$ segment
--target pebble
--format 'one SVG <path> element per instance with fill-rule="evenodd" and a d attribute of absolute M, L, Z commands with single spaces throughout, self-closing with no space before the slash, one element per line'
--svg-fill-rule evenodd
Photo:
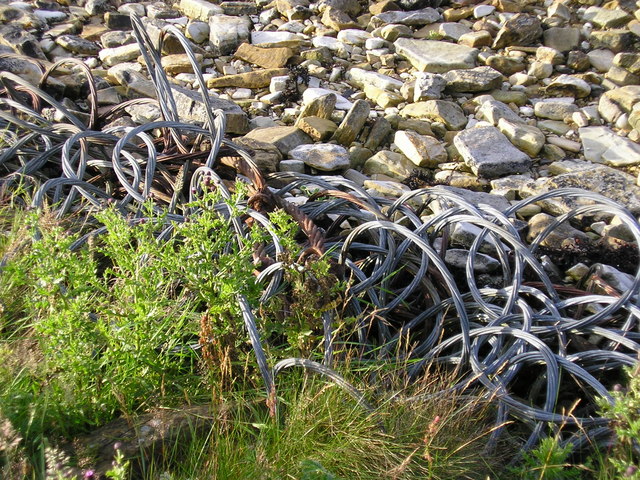
<path fill-rule="evenodd" d="M 640 214 L 638 177 L 621 170 L 640 166 L 640 55 L 633 48 L 640 32 L 639 15 L 624 4 L 584 0 L 573 2 L 468 2 L 452 7 L 422 0 L 370 1 L 368 14 L 358 2 L 331 0 L 316 3 L 300 0 L 213 3 L 206 0 L 113 4 L 108 0 L 87 0 L 82 9 L 60 3 L 55 9 L 44 2 L 24 6 L 19 21 L 0 26 L 0 44 L 5 51 L 50 61 L 78 55 L 100 80 L 99 104 L 116 104 L 121 100 L 157 95 L 130 30 L 130 13 L 140 15 L 153 42 L 158 40 L 161 29 L 171 23 L 186 33 L 205 76 L 212 102 L 227 113 L 227 134 L 235 141 L 247 143 L 263 171 L 340 172 L 374 194 L 397 197 L 408 189 L 400 183 L 417 170 L 445 183 L 471 189 L 484 187 L 491 178 L 493 189 L 515 198 L 558 188 L 573 187 L 604 193 Z M 172 79 L 172 89 L 181 119 L 202 125 L 207 116 L 193 71 L 180 43 L 166 36 L 162 65 Z M 37 83 L 40 73 L 33 63 L 16 58 L 0 58 L 0 69 Z M 549 200 L 518 214 L 532 221 L 566 212 L 570 203 Z M 135 122 L 144 123 L 161 117 L 156 106 L 139 104 L 127 108 Z M 299 98 L 288 93 L 292 65 L 300 65 Z M 466 250 L 448 250 L 446 263 L 464 268 Z M 51 78 L 50 87 L 67 96 L 80 88 Z M 620 228 L 603 225 L 600 234 L 621 239 Z M 528 177 L 533 159 L 544 160 L 535 170 L 536 179 Z"/>

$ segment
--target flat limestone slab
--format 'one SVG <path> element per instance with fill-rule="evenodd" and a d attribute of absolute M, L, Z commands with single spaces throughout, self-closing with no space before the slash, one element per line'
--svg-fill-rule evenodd
<path fill-rule="evenodd" d="M 528 155 L 512 145 L 508 138 L 495 127 L 491 126 L 483 126 L 462 131 L 454 138 L 454 143 L 465 162 L 472 170 L 474 174 L 486 178 L 497 178 L 503 176 L 527 172 L 531 165 L 531 160 Z"/>
<path fill-rule="evenodd" d="M 456 69 L 467 69 L 476 67 L 476 60 L 479 52 L 478 49 L 442 41 L 424 40 L 420 40 L 405 38 L 400 38 L 395 41 L 396 52 L 409 60 L 414 67 L 420 71 L 434 73 L 444 73 Z"/>

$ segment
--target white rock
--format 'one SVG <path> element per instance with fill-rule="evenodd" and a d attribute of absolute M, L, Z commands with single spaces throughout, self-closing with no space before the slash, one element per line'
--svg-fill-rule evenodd
<path fill-rule="evenodd" d="M 337 92 L 328 89 L 320 88 L 307 88 L 303 94 L 303 103 L 306 104 L 312 100 L 318 97 L 328 94 L 335 94 L 337 99 L 335 108 L 339 110 L 349 110 L 354 104 L 348 100 Z"/>
<path fill-rule="evenodd" d="M 58 22 L 63 20 L 67 18 L 67 14 L 61 11 L 44 10 L 36 9 L 33 13 L 37 18 L 48 23 Z"/>
<path fill-rule="evenodd" d="M 187 24 L 185 29 L 185 33 L 186 37 L 196 43 L 200 44 L 206 41 L 209 37 L 210 33 L 210 29 L 209 25 L 205 22 L 199 21 L 192 21 Z"/>
<path fill-rule="evenodd" d="M 349 44 L 361 46 L 364 45 L 367 40 L 372 39 L 371 33 L 362 30 L 352 29 L 346 29 L 339 31 L 337 37 L 338 41 Z"/>
<path fill-rule="evenodd" d="M 233 53 L 238 48 L 241 43 L 248 41 L 249 37 L 249 30 L 251 27 L 251 22 L 247 18 L 224 15 L 214 15 L 209 18 L 210 35 L 209 39 L 212 44 L 220 55 L 227 55 Z M 255 32 L 252 32 L 252 39 Z"/>
<path fill-rule="evenodd" d="M 253 94 L 251 90 L 252 89 L 244 88 L 239 88 L 231 95 L 232 99 L 248 99 L 253 98 Z"/>
<path fill-rule="evenodd" d="M 98 56 L 105 66 L 109 67 L 121 63 L 136 59 L 140 54 L 140 46 L 135 42 L 134 44 L 124 45 L 119 47 L 102 49 Z"/>
<path fill-rule="evenodd" d="M 312 168 L 323 171 L 330 171 L 348 168 L 350 164 L 349 153 L 345 148 L 339 145 L 329 144 L 308 144 L 301 145 L 293 149 L 289 152 L 289 156 L 293 159 L 302 161 L 307 165 Z"/>
<path fill-rule="evenodd" d="M 617 135 L 607 127 L 594 126 L 592 127 L 584 127 L 579 129 L 580 138 L 583 146 L 585 159 L 592 162 L 603 163 L 616 167 L 635 165 L 640 164 L 640 146 L 628 139 Z"/>
<path fill-rule="evenodd" d="M 271 78 L 269 89 L 271 93 L 283 92 L 286 88 L 287 82 L 290 78 L 287 76 L 277 76 Z"/>
<path fill-rule="evenodd" d="M 474 9 L 473 13 L 475 18 L 479 19 L 480 18 L 490 15 L 495 11 L 496 7 L 492 5 L 479 5 L 474 8 Z"/>
<path fill-rule="evenodd" d="M 299 46 L 305 39 L 303 35 L 287 32 L 266 32 L 262 31 L 260 32 L 251 32 L 251 43 L 254 45 L 266 47 L 270 46 L 274 47 L 289 46 Z"/>
<path fill-rule="evenodd" d="M 376 37 L 372 37 L 374 38 L 370 38 L 365 41 L 365 48 L 369 50 L 373 50 L 385 48 L 387 46 L 387 42 L 384 39 Z"/>
<path fill-rule="evenodd" d="M 358 68 L 353 68 L 346 72 L 346 79 L 363 89 L 367 85 L 372 85 L 381 89 L 388 90 L 399 90 L 404 83 L 393 78 L 376 72 L 368 71 Z"/>
<path fill-rule="evenodd" d="M 408 59 L 417 70 L 435 73 L 443 73 L 455 69 L 472 68 L 476 66 L 476 59 L 478 55 L 477 49 L 451 43 L 429 40 L 419 40 L 403 38 L 399 38 L 395 43 L 397 53 Z"/>
<path fill-rule="evenodd" d="M 333 51 L 336 51 L 342 48 L 344 48 L 344 44 L 337 39 L 332 37 L 324 36 L 313 37 L 312 42 L 313 46 L 317 48 L 325 47 Z"/>
<path fill-rule="evenodd" d="M 428 167 L 433 168 L 448 160 L 447 152 L 442 144 L 435 138 L 418 134 L 411 131 L 396 131 L 394 138 L 394 142 L 397 148 L 410 160 L 419 167 Z"/>
<path fill-rule="evenodd" d="M 180 10 L 190 18 L 207 22 L 212 15 L 224 13 L 222 7 L 205 0 L 181 0 L 179 6 Z"/>

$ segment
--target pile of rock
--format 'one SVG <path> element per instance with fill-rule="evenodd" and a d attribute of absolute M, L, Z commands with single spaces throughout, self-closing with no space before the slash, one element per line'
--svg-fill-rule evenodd
<path fill-rule="evenodd" d="M 374 1 L 342 0 L 206 1 L 120 3 L 115 0 L 53 1 L 35 0 L 31 2 L 15 1 L 0 8 L 0 49 L 36 58 L 44 64 L 70 57 L 81 58 L 99 81 L 98 99 L 102 107 L 117 104 L 126 99 L 156 96 L 132 32 L 130 13 L 140 15 L 151 41 L 158 46 L 165 25 L 173 25 L 185 33 L 201 66 L 212 103 L 228 114 L 227 132 L 238 144 L 251 150 L 264 172 L 291 171 L 344 176 L 380 196 L 398 197 L 411 189 L 404 181 L 409 177 L 472 190 L 484 190 L 509 201 L 568 185 L 602 193 L 640 214 L 638 167 L 640 159 L 640 2 L 625 0 L 457 0 L 392 0 Z M 206 113 L 190 63 L 180 43 L 168 35 L 164 38 L 162 67 L 170 77 L 178 111 L 183 121 L 204 124 Z M 72 70 L 49 79 L 47 87 L 75 101 L 82 95 L 83 77 Z M 41 73 L 34 63 L 15 56 L 0 57 L 0 68 L 37 83 Z M 160 119 L 160 109 L 151 103 L 127 106 L 127 117 L 117 122 L 134 125 Z M 557 204 L 528 209 L 520 215 L 559 214 L 567 209 Z M 76 101 L 79 114 L 87 107 Z M 615 236 L 616 229 L 599 229 Z"/>

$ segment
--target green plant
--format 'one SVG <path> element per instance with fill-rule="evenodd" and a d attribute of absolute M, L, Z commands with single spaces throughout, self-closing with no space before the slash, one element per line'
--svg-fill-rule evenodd
<path fill-rule="evenodd" d="M 626 387 L 617 384 L 611 393 L 615 400 L 613 404 L 601 398 L 598 403 L 602 414 L 611 419 L 612 425 L 615 435 L 615 441 L 612 447 L 605 452 L 601 452 L 600 467 L 604 478 L 621 478 L 640 479 L 640 371 L 640 364 L 634 367 L 626 369 L 628 380 Z"/>
<path fill-rule="evenodd" d="M 582 472 L 577 466 L 573 465 L 568 461 L 574 445 L 569 444 L 562 446 L 557 437 L 546 437 L 540 442 L 538 446 L 530 451 L 524 453 L 522 464 L 516 468 L 512 469 L 512 473 L 520 478 L 528 480 L 541 480 L 545 479 L 552 480 L 568 480 L 581 478 Z"/>

